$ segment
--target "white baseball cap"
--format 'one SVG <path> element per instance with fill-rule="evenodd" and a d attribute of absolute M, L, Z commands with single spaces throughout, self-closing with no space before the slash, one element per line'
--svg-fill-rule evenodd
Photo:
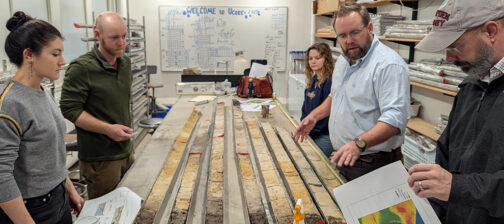
<path fill-rule="evenodd" d="M 415 48 L 428 52 L 435 52 L 440 51 L 446 48 L 454 42 L 467 30 L 481 25 L 488 21 L 499 19 L 504 17 L 504 0 L 445 0 L 435 14 L 433 22 L 433 29 Z"/>

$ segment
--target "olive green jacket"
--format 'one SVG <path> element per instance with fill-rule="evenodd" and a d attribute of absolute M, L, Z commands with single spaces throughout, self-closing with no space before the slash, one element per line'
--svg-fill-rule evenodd
<path fill-rule="evenodd" d="M 123 56 L 118 59 L 118 68 L 117 70 L 107 62 L 96 47 L 87 53 L 72 61 L 66 71 L 61 96 L 60 107 L 64 117 L 74 123 L 83 111 L 85 111 L 101 121 L 112 124 L 120 124 L 131 127 L 130 104 L 130 95 L 132 80 L 131 62 L 128 56 Z M 105 135 L 87 131 L 76 126 L 77 132 L 79 159 L 88 162 L 116 160 L 122 159 L 128 157 L 133 150 L 133 145 L 131 140 L 116 142 Z"/>

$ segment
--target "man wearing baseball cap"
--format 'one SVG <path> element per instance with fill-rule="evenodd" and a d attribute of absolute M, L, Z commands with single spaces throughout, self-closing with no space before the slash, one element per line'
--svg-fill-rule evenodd
<path fill-rule="evenodd" d="M 415 48 L 429 52 L 446 51 L 446 59 L 458 66 L 469 75 L 459 86 L 460 90 L 455 98 L 447 126 L 437 143 L 436 164 L 420 164 L 413 166 L 410 170 L 409 184 L 420 197 L 427 197 L 440 219 L 444 223 L 504 223 L 504 73 L 504 0 L 445 0 L 435 14 L 432 31 Z"/>

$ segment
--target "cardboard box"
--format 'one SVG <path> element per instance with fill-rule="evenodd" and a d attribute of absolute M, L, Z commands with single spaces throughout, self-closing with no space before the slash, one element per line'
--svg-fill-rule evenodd
<path fill-rule="evenodd" d="M 332 12 L 334 12 L 338 10 L 339 6 L 339 0 L 318 0 L 317 9 L 317 14 L 323 14 L 327 13 L 332 14 Z"/>

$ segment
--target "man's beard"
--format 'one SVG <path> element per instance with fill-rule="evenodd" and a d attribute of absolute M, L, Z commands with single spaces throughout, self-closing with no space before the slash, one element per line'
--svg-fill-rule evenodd
<path fill-rule="evenodd" d="M 124 48 L 123 50 L 119 52 L 114 50 L 114 49 L 109 47 L 109 46 L 105 44 L 105 41 L 101 41 L 103 42 L 99 44 L 102 46 L 103 50 L 107 52 L 107 54 L 111 55 L 117 58 L 123 56 L 124 54 Z"/>
<path fill-rule="evenodd" d="M 362 47 L 355 45 L 347 46 L 347 50 L 343 50 L 344 55 L 348 58 L 353 61 L 361 58 L 365 56 L 369 50 L 372 43 L 372 40 L 370 36 L 368 35 L 367 34 L 365 45 Z M 359 50 L 358 52 L 354 52 L 350 53 L 349 50 L 349 49 L 357 47 Z"/>
<path fill-rule="evenodd" d="M 455 61 L 454 64 L 458 66 L 466 73 L 470 75 L 475 77 L 482 78 L 487 75 L 488 70 L 489 71 L 493 64 L 492 62 L 495 56 L 495 51 L 489 46 L 482 41 L 483 40 L 477 39 L 477 56 L 475 60 L 471 62 L 467 61 Z M 465 65 L 467 67 L 460 67 Z"/>

